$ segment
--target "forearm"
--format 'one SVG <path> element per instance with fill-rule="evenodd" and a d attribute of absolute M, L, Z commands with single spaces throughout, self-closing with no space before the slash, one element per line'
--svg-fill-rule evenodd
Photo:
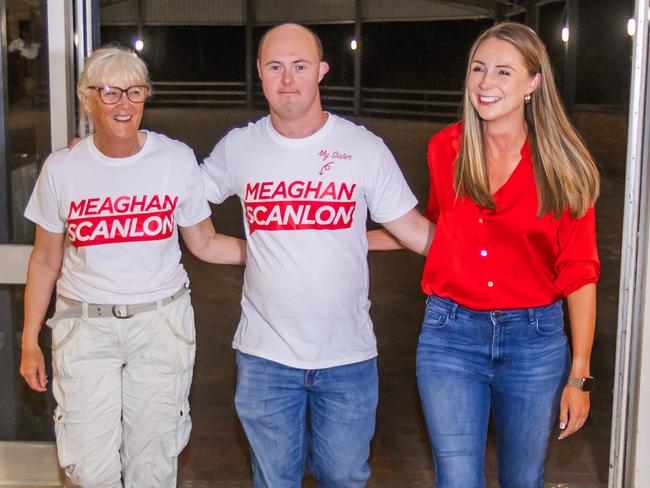
<path fill-rule="evenodd" d="M 246 241 L 237 238 L 216 233 L 214 226 L 210 218 L 206 219 L 194 225 L 185 227 L 180 227 L 180 231 L 184 241 L 192 254 L 198 258 L 204 261 L 217 264 L 245 264 L 246 260 Z"/>
<path fill-rule="evenodd" d="M 216 264 L 223 264 L 244 265 L 246 262 L 246 241 L 235 237 L 229 236 L 223 234 L 215 233 L 208 242 L 201 256 L 196 256 L 205 261 Z"/>
<path fill-rule="evenodd" d="M 427 256 L 432 242 L 435 229 L 435 225 L 431 222 L 423 217 L 422 217 L 415 222 L 413 231 L 399 237 L 400 242 L 407 248 L 423 256 Z"/>
<path fill-rule="evenodd" d="M 38 346 L 38 338 L 51 298 L 59 271 L 44 263 L 38 262 L 32 257 L 29 263 L 24 305 L 24 324 L 22 336 L 22 346 L 24 350 Z"/>
<path fill-rule="evenodd" d="M 572 346 L 573 354 L 572 359 L 571 376 L 581 377 L 590 375 L 590 359 L 593 343 L 595 331 L 596 307 L 596 284 L 588 284 L 572 293 L 567 298 L 572 337 Z"/>
<path fill-rule="evenodd" d="M 367 231 L 368 251 L 380 251 L 404 249 L 404 247 L 400 241 L 385 229 L 379 229 L 375 230 Z"/>
<path fill-rule="evenodd" d="M 416 209 L 413 209 L 398 219 L 383 223 L 384 227 L 397 239 L 402 246 L 424 256 L 428 254 L 435 231 L 435 225 L 419 213 Z"/>

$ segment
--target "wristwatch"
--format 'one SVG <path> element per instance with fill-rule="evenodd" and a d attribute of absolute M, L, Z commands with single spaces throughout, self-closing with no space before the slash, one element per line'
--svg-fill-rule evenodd
<path fill-rule="evenodd" d="M 578 389 L 583 391 L 588 392 L 592 391 L 594 383 L 594 378 L 590 376 L 585 377 L 569 377 L 567 381 L 567 386 L 571 386 Z"/>

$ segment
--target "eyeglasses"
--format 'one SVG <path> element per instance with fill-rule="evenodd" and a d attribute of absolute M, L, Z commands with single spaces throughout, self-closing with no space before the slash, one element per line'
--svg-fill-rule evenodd
<path fill-rule="evenodd" d="M 103 85 L 105 86 L 89 86 L 88 88 L 96 90 L 99 94 L 101 101 L 106 104 L 112 105 L 118 103 L 122 97 L 125 92 L 128 99 L 133 103 L 143 103 L 148 95 L 149 89 L 148 85 L 137 85 L 129 87 L 125 89 L 119 87 Z"/>

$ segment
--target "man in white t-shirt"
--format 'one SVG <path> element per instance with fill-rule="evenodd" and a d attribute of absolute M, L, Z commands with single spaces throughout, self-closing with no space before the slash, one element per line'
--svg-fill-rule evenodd
<path fill-rule="evenodd" d="M 208 200 L 219 204 L 233 194 L 241 198 L 247 241 L 247 259 L 242 300 L 242 316 L 232 344 L 237 351 L 238 376 L 236 406 L 251 447 L 255 487 L 299 487 L 306 463 L 322 487 L 364 487 L 370 473 L 368 465 L 369 445 L 374 433 L 377 398 L 376 343 L 369 314 L 366 221 L 368 211 L 374 220 L 383 224 L 407 247 L 426 254 L 432 233 L 431 224 L 414 209 L 417 202 L 389 150 L 380 139 L 365 129 L 322 110 L 318 85 L 328 70 L 318 38 L 309 30 L 296 24 L 284 24 L 268 31 L 259 43 L 258 70 L 271 115 L 232 132 L 219 142 L 203 166 Z"/>

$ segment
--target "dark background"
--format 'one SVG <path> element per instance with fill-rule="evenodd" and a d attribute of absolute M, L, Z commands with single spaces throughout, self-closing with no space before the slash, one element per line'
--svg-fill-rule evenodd
<path fill-rule="evenodd" d="M 455 90 L 461 90 L 469 47 L 478 34 L 494 22 L 490 20 L 465 20 L 461 21 L 363 23 L 362 85 L 366 87 Z M 576 102 L 588 104 L 624 104 L 628 98 L 632 39 L 626 33 L 627 21 L 633 14 L 633 0 L 583 0 L 580 5 L 578 30 L 571 33 L 571 41 L 578 42 Z M 245 77 L 245 28 L 241 26 L 145 26 L 142 31 L 145 47 L 141 54 L 148 63 L 153 81 L 243 81 Z M 323 84 L 352 86 L 353 82 L 353 57 L 349 45 L 354 33 L 354 24 L 310 25 L 322 39 L 326 58 L 331 68 Z M 563 87 L 565 45 L 559 36 L 565 19 L 563 2 L 540 6 L 539 33 L 549 51 L 558 84 Z M 132 47 L 138 31 L 137 26 L 101 26 L 101 44 L 115 42 Z M 259 27 L 254 32 L 256 42 L 267 27 Z M 523 15 L 513 19 L 524 22 Z"/>

